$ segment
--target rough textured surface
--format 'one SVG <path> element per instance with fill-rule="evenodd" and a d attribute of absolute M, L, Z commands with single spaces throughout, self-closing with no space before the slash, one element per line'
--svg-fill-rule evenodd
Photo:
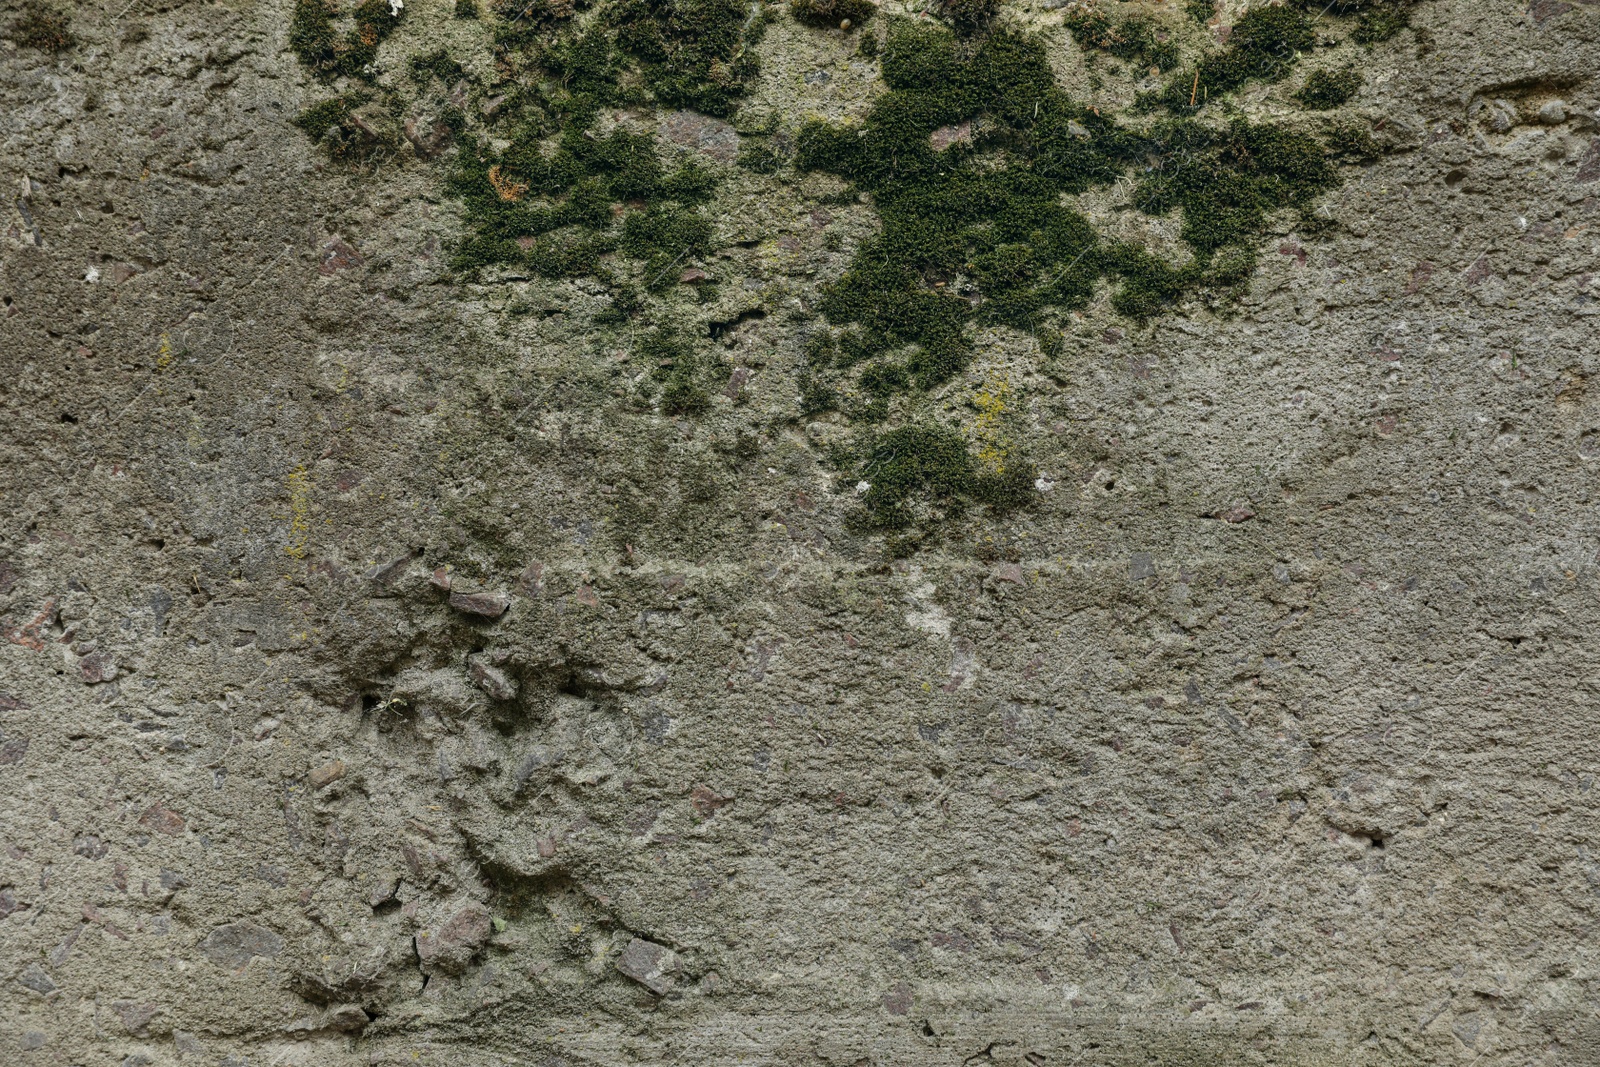
<path fill-rule="evenodd" d="M 1315 66 L 1363 74 L 1352 115 L 1383 149 L 1302 217 L 1275 214 L 1236 305 L 1181 301 L 1142 321 L 1118 315 L 1105 285 L 1048 338 L 984 325 L 961 372 L 890 412 L 944 418 L 984 458 L 1022 441 L 1038 478 L 1026 506 L 950 514 L 911 543 L 862 527 L 855 476 L 829 452 L 859 431 L 843 414 L 803 413 L 799 390 L 819 296 L 880 222 L 831 175 L 734 162 L 757 141 L 781 149 L 809 117 L 859 118 L 882 88 L 860 36 L 883 33 L 890 7 L 846 31 L 801 24 L 777 7 L 742 97 L 718 118 L 685 106 L 624 109 L 606 121 L 651 134 L 666 164 L 693 158 L 720 180 L 705 210 L 715 237 L 635 319 L 603 321 L 617 291 L 593 277 L 449 269 L 470 222 L 444 184 L 455 152 L 443 111 L 350 108 L 339 141 L 316 144 L 290 120 L 330 94 L 290 49 L 293 2 L 137 0 L 71 6 L 69 45 L 36 8 L 5 8 L 0 58 L 0 299 L 0 504 L 0 1063 L 150 1064 L 1579 1064 L 1600 1062 L 1596 735 L 1600 436 L 1600 7 L 1585 0 L 1426 0 L 1370 50 L 1346 40 L 1363 4 L 1328 16 Z M 364 78 L 398 94 L 410 59 L 446 45 L 462 79 L 429 91 L 495 111 L 495 6 L 410 0 Z M 1079 51 L 1054 4 L 1016 4 L 996 19 L 1043 34 L 1058 84 L 1110 111 L 1167 79 Z M 1228 0 L 1202 25 L 1179 3 L 1124 4 L 1168 26 L 1185 62 L 1224 39 L 1247 5 Z M 1101 229 L 1170 243 L 1177 224 L 1131 213 L 1120 187 L 1081 198 Z M 699 346 L 653 385 L 648 319 L 676 316 Z M 1254 120 L 1291 115 L 1301 76 L 1241 89 L 1235 106 Z M 694 410 L 663 410 L 673 384 L 704 386 Z M 982 131 L 950 125 L 932 143 L 956 151 Z"/>

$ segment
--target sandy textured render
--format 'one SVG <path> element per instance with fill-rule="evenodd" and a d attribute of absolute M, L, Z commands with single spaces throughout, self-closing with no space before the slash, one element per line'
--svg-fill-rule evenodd
<path fill-rule="evenodd" d="M 1596 797 L 1600 540 L 1600 7 L 1591 0 L 950 5 L 603 3 L 126 1 L 7 4 L 0 14 L 0 865 L 0 1063 L 29 1065 L 710 1064 L 1578 1065 L 1599 1062 Z"/>

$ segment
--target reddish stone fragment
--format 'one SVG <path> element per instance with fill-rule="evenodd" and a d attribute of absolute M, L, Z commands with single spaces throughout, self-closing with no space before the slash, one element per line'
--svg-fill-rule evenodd
<path fill-rule="evenodd" d="M 337 271 L 360 266 L 364 263 L 364 259 L 357 250 L 340 238 L 334 236 L 322 246 L 319 267 L 319 273 L 323 275 L 331 275 Z"/>
<path fill-rule="evenodd" d="M 140 824 L 160 833 L 172 836 L 182 833 L 186 826 L 184 819 L 160 803 L 156 803 L 146 810 L 139 819 Z"/>
<path fill-rule="evenodd" d="M 469 593 L 452 592 L 448 602 L 451 608 L 464 613 L 489 618 L 497 618 L 504 614 L 510 605 L 507 598 L 502 595 L 483 593 Z"/>
<path fill-rule="evenodd" d="M 425 970 L 439 970 L 455 973 L 463 971 L 477 953 L 488 941 L 492 933 L 492 921 L 488 910 L 480 904 L 468 904 L 436 930 L 424 930 L 416 935 L 415 944 L 418 957 Z"/>
<path fill-rule="evenodd" d="M 721 808 L 734 803 L 734 798 L 722 795 L 703 784 L 696 784 L 690 792 L 691 806 L 702 816 L 709 817 Z"/>

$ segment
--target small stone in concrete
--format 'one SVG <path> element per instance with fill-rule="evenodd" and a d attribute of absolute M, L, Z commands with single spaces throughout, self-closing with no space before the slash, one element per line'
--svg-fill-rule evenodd
<path fill-rule="evenodd" d="M 882 1001 L 886 1011 L 891 1015 L 904 1016 L 908 1014 L 912 1005 L 912 997 L 910 989 L 907 983 L 902 981 L 883 996 Z"/>
<path fill-rule="evenodd" d="M 79 670 L 84 681 L 91 684 L 112 681 L 117 677 L 118 669 L 114 659 L 109 652 L 98 651 L 89 654 L 79 661 Z"/>
<path fill-rule="evenodd" d="M 157 1005 L 147 1002 L 120 1000 L 111 1003 L 110 1007 L 128 1033 L 136 1035 L 142 1033 L 160 1010 Z"/>
<path fill-rule="evenodd" d="M 199 1056 L 205 1054 L 206 1050 L 204 1045 L 194 1034 L 181 1030 L 174 1030 L 173 1035 L 175 1045 L 180 1058 L 189 1055 Z"/>
<path fill-rule="evenodd" d="M 691 804 L 695 811 L 705 817 L 709 817 L 721 808 L 733 803 L 733 798 L 719 794 L 708 786 L 703 784 L 697 784 L 692 789 L 690 795 Z"/>
<path fill-rule="evenodd" d="M 518 689 L 516 681 L 491 664 L 481 655 L 474 655 L 469 658 L 469 672 L 474 682 L 488 695 L 496 700 L 507 701 L 515 699 Z"/>
<path fill-rule="evenodd" d="M 368 902 L 371 907 L 376 908 L 395 900 L 399 884 L 399 879 L 391 873 L 377 875 L 368 894 Z"/>
<path fill-rule="evenodd" d="M 509 605 L 508 599 L 502 595 L 485 593 L 470 593 L 452 592 L 449 598 L 450 607 L 463 613 L 496 619 L 505 613 Z"/>
<path fill-rule="evenodd" d="M 31 991 L 41 995 L 48 995 L 58 988 L 48 973 L 36 963 L 28 965 L 16 979 L 20 984 Z"/>
<path fill-rule="evenodd" d="M 321 790 L 343 778 L 345 774 L 345 764 L 340 760 L 334 760 L 309 772 L 307 776 L 307 780 L 314 790 Z"/>
<path fill-rule="evenodd" d="M 319 1021 L 323 1028 L 350 1033 L 360 1033 L 372 1020 L 360 1006 L 352 1004 L 342 1004 L 331 1007 L 324 1013 Z"/>
<path fill-rule="evenodd" d="M 462 909 L 436 930 L 424 930 L 416 935 L 415 944 L 418 957 L 425 970 L 439 970 L 459 974 L 488 941 L 492 933 L 492 923 L 489 911 L 480 904 L 470 904 Z"/>
<path fill-rule="evenodd" d="M 255 923 L 245 921 L 218 926 L 198 944 L 199 951 L 218 966 L 236 972 L 242 971 L 252 959 L 259 957 L 269 958 L 278 956 L 283 950 L 284 942 L 277 934 Z"/>
<path fill-rule="evenodd" d="M 149 808 L 140 817 L 139 822 L 151 830 L 170 836 L 175 836 L 183 832 L 186 824 L 184 819 L 158 802 Z"/>
<path fill-rule="evenodd" d="M 677 955 L 669 948 L 641 938 L 632 938 L 616 962 L 616 968 L 623 975 L 639 983 L 657 995 L 664 995 L 672 989 L 680 967 Z"/>

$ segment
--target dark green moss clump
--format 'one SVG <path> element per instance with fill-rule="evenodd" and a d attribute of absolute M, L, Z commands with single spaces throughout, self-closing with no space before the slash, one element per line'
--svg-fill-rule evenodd
<path fill-rule="evenodd" d="M 1216 14 L 1216 0 L 1185 0 L 1184 8 L 1189 17 L 1198 23 L 1205 24 Z"/>
<path fill-rule="evenodd" d="M 1076 103 L 1057 88 L 1038 40 L 1001 30 L 968 47 L 937 27 L 900 22 L 891 27 L 882 66 L 889 89 L 859 126 L 808 124 L 797 138 L 800 167 L 831 171 L 872 193 L 883 223 L 882 233 L 864 243 L 846 274 L 827 289 L 819 307 L 830 323 L 846 328 L 835 370 L 859 368 L 863 418 L 883 417 L 894 392 L 935 387 L 964 368 L 971 354 L 970 325 L 1003 324 L 1049 336 L 1060 313 L 1086 307 L 1101 277 L 1114 282 L 1113 307 L 1135 318 L 1149 317 L 1195 289 L 1228 290 L 1247 277 L 1254 260 L 1248 250 L 1274 209 L 1302 205 L 1336 182 L 1323 145 L 1312 136 L 1277 126 L 1236 122 L 1220 128 L 1181 118 L 1131 130 Z M 1087 219 L 1062 203 L 1060 197 L 1117 181 L 1135 175 L 1135 206 L 1153 216 L 1184 210 L 1182 237 L 1194 254 L 1185 264 L 1168 264 L 1140 247 L 1102 240 Z M 930 133 L 966 121 L 988 130 L 977 142 L 935 149 Z"/>
<path fill-rule="evenodd" d="M 602 139 L 585 126 L 572 124 L 562 134 L 553 152 L 545 150 L 542 126 L 530 122 L 503 153 L 490 156 L 471 146 L 461 152 L 449 187 L 464 199 L 473 232 L 452 260 L 456 269 L 471 270 L 493 263 L 517 264 L 542 275 L 559 276 L 601 273 L 600 257 L 615 250 L 644 261 L 647 287 L 675 281 L 670 268 L 688 257 L 707 255 L 713 248 L 711 223 L 693 208 L 709 199 L 714 184 L 707 173 L 692 162 L 668 173 L 660 164 L 652 137 L 616 130 Z"/>
<path fill-rule="evenodd" d="M 715 246 L 713 227 L 701 209 L 715 188 L 711 175 L 694 163 L 667 172 L 657 157 L 654 138 L 617 129 L 602 137 L 594 127 L 603 107 L 669 106 L 722 116 L 732 110 L 756 70 L 752 49 L 760 27 L 747 27 L 747 13 L 740 0 L 622 0 L 599 11 L 581 28 L 563 28 L 576 8 L 559 0 L 503 0 L 495 6 L 497 47 L 503 68 L 519 71 L 519 82 L 499 120 L 511 144 L 501 152 L 489 151 L 486 138 L 462 138 L 450 187 L 465 203 L 470 232 L 451 260 L 455 269 L 469 273 L 492 264 L 511 264 L 547 276 L 593 275 L 612 279 L 619 257 L 641 261 L 640 287 L 659 290 L 676 284 L 683 261 L 710 254 Z M 417 76 L 453 79 L 458 68 L 440 52 L 414 62 Z"/>
<path fill-rule="evenodd" d="M 1179 57 L 1178 47 L 1166 39 L 1150 19 L 1141 17 L 1113 20 L 1098 9 L 1075 9 L 1067 14 L 1064 24 L 1081 48 L 1099 50 L 1142 66 L 1166 69 L 1175 65 Z"/>
<path fill-rule="evenodd" d="M 1333 158 L 1346 162 L 1362 164 L 1373 162 L 1381 156 L 1381 148 L 1366 129 L 1355 123 L 1333 123 L 1322 133 L 1322 138 Z"/>
<path fill-rule="evenodd" d="M 648 94 L 660 105 L 695 109 L 709 115 L 727 116 L 759 68 L 751 46 L 761 30 L 759 22 L 746 31 L 747 7 L 739 0 L 627 0 L 613 8 L 607 21 L 618 49 L 638 65 Z"/>
<path fill-rule="evenodd" d="M 938 13 L 961 35 L 971 35 L 989 27 L 997 15 L 1001 4 L 1001 0 L 939 0 L 937 7 Z"/>
<path fill-rule="evenodd" d="M 437 78 L 447 85 L 452 85 L 464 77 L 464 70 L 460 64 L 449 57 L 444 49 L 438 49 L 432 52 L 412 57 L 408 63 L 409 72 L 413 81 L 419 85 L 425 86 L 431 78 Z"/>
<path fill-rule="evenodd" d="M 1353 69 L 1348 68 L 1338 71 L 1315 70 L 1307 78 L 1303 86 L 1294 96 L 1310 110 L 1329 110 L 1343 104 L 1354 97 L 1363 83 L 1363 77 Z"/>
<path fill-rule="evenodd" d="M 479 8 L 476 0 L 456 0 L 453 13 L 456 19 L 467 20 L 473 20 L 479 18 Z"/>
<path fill-rule="evenodd" d="M 1298 55 L 1314 47 L 1317 39 L 1311 22 L 1303 12 L 1290 7 L 1266 7 L 1250 10 L 1233 28 L 1226 48 L 1203 59 L 1192 72 L 1175 78 L 1161 95 L 1161 102 L 1170 109 L 1179 111 L 1202 107 L 1212 99 L 1233 92 L 1252 80 L 1275 82 L 1286 77 Z"/>
<path fill-rule="evenodd" d="M 1410 9 L 1418 0 L 1326 0 L 1294 0 L 1295 5 L 1316 14 L 1331 14 L 1339 16 L 1355 16 L 1356 23 L 1350 38 L 1356 43 L 1369 45 L 1390 39 L 1409 25 Z"/>
<path fill-rule="evenodd" d="M 289 36 L 290 46 L 305 67 L 323 80 L 330 81 L 341 76 L 368 80 L 370 65 L 375 61 L 379 47 L 404 16 L 404 10 L 395 15 L 387 0 L 363 0 L 347 13 L 333 0 L 296 0 Z"/>
<path fill-rule="evenodd" d="M 1358 18 L 1356 27 L 1350 38 L 1357 43 L 1369 45 L 1388 40 L 1410 25 L 1410 12 L 1400 6 L 1382 6 L 1362 13 Z"/>
<path fill-rule="evenodd" d="M 795 19 L 805 24 L 820 27 L 839 27 L 846 19 L 858 26 L 876 12 L 876 5 L 870 0 L 791 0 L 790 9 Z"/>
<path fill-rule="evenodd" d="M 1135 205 L 1147 213 L 1161 215 L 1180 205 L 1184 211 L 1183 240 L 1200 253 L 1211 253 L 1227 245 L 1241 245 L 1261 231 L 1270 212 L 1288 206 L 1300 207 L 1336 183 L 1336 174 L 1327 159 L 1326 147 L 1314 137 L 1272 124 L 1252 125 L 1238 119 L 1222 132 L 1195 127 L 1170 134 L 1167 164 L 1145 175 L 1135 192 Z M 1179 160 L 1170 152 L 1170 145 L 1182 141 L 1186 158 Z"/>
<path fill-rule="evenodd" d="M 49 53 L 58 53 L 66 50 L 74 44 L 75 40 L 70 30 L 70 20 L 66 14 L 39 2 L 24 3 L 21 13 L 9 27 L 8 36 L 19 47 L 39 50 Z"/>
<path fill-rule="evenodd" d="M 332 159 L 344 163 L 367 163 L 394 152 L 398 146 L 398 135 L 394 129 L 393 118 L 380 105 L 371 103 L 373 96 L 368 90 L 345 94 L 319 103 L 302 111 L 291 121 L 324 149 Z"/>
<path fill-rule="evenodd" d="M 645 335 L 638 345 L 637 354 L 650 368 L 650 379 L 660 387 L 659 401 L 662 413 L 672 415 L 690 415 L 702 413 L 710 406 L 710 395 L 703 382 L 705 360 L 693 344 L 671 329 L 657 328 Z"/>
<path fill-rule="evenodd" d="M 775 174 L 787 164 L 791 154 L 783 144 L 775 143 L 771 138 L 751 136 L 744 139 L 740 146 L 736 163 L 743 168 L 759 174 Z"/>
<path fill-rule="evenodd" d="M 1031 499 L 1036 471 L 1027 463 L 1011 463 L 999 471 L 987 470 L 974 459 L 961 433 L 934 423 L 915 423 L 869 436 L 863 443 L 856 465 L 863 509 L 859 522 L 869 529 L 899 531 L 959 516 L 968 507 L 976 503 L 1003 510 L 1023 505 Z"/>
<path fill-rule="evenodd" d="M 1332 145 L 1291 126 L 1236 120 L 1220 125 L 1178 116 L 1129 127 L 1078 104 L 1056 86 L 1042 46 L 1033 36 L 1001 29 L 968 41 L 940 27 L 900 20 L 890 24 L 880 66 L 887 90 L 859 124 L 810 123 L 797 135 L 797 166 L 831 172 L 871 195 L 883 229 L 863 244 L 844 275 L 825 289 L 818 308 L 831 326 L 808 341 L 801 381 L 802 413 L 808 417 L 841 407 L 853 419 L 880 423 L 891 417 L 896 394 L 936 388 L 970 362 L 975 326 L 1005 325 L 1034 333 L 1046 354 L 1062 350 L 1061 316 L 1088 305 L 1102 282 L 1110 284 L 1112 307 L 1135 319 L 1149 318 L 1192 294 L 1223 304 L 1241 294 L 1256 265 L 1255 249 L 1272 213 L 1286 208 L 1308 212 L 1316 197 L 1337 183 Z M 844 467 L 862 482 L 866 524 L 898 532 L 958 513 L 967 502 L 1013 507 L 1033 494 L 1031 467 L 1018 461 L 993 469 L 971 456 L 962 438 L 950 431 L 919 424 L 876 433 Z M 1190 254 L 1171 262 L 1136 244 L 1103 238 L 1086 218 L 1062 201 L 1068 195 L 1132 179 L 1134 207 L 1152 217 L 1182 211 L 1181 237 Z M 1248 16 L 1232 57 L 1234 86 L 1252 77 L 1281 77 L 1297 51 L 1312 44 L 1303 14 L 1277 7 Z M 1116 25 L 1077 23 L 1073 31 L 1091 35 L 1115 31 Z M 846 380 L 855 386 L 843 394 L 832 384 Z"/>

